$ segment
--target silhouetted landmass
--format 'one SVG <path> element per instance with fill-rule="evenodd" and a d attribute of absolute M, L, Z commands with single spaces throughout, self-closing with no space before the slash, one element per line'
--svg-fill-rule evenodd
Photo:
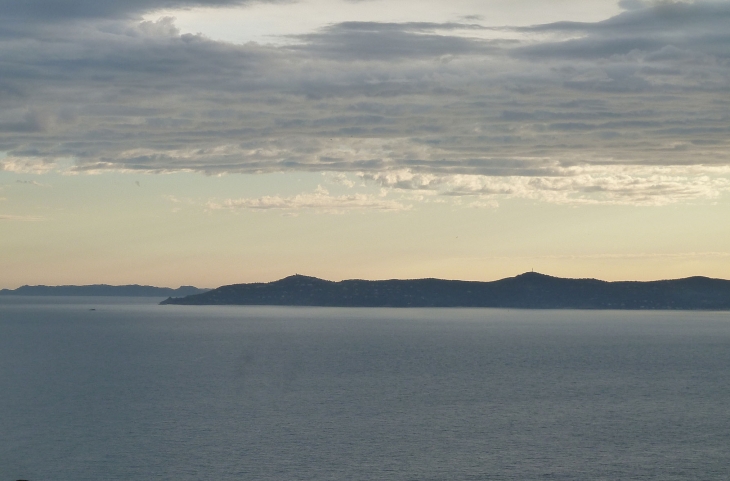
<path fill-rule="evenodd" d="M 293 306 L 370 307 L 474 307 L 552 309 L 672 309 L 695 310 L 730 310 L 730 281 L 703 277 L 643 282 L 628 281 L 610 282 L 593 279 L 567 279 L 529 272 L 513 277 L 491 282 L 480 282 L 432 279 L 371 281 L 363 280 L 348 280 L 335 282 L 299 275 L 291 276 L 274 282 L 228 285 L 200 294 L 164 300 L 161 304 L 196 305 L 270 305 Z"/>
<path fill-rule="evenodd" d="M 70 285 L 64 286 L 46 286 L 42 285 L 36 286 L 23 286 L 13 290 L 6 289 L 0 290 L 0 295 L 45 296 L 113 296 L 146 297 L 185 296 L 200 294 L 209 291 L 206 289 L 202 289 L 191 286 L 182 286 L 176 289 L 150 286 L 134 285 L 113 286 L 100 284 L 96 285 L 74 286 Z"/>

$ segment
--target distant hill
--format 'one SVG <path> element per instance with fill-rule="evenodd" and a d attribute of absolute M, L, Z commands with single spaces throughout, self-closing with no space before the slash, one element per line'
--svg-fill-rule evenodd
<path fill-rule="evenodd" d="M 165 300 L 160 304 L 195 305 L 270 305 L 293 306 L 372 307 L 473 307 L 551 309 L 672 309 L 695 310 L 730 310 L 730 281 L 701 277 L 644 282 L 625 281 L 610 282 L 593 279 L 568 279 L 529 272 L 517 276 L 491 282 L 480 282 L 432 279 L 370 281 L 364 280 L 348 280 L 335 282 L 299 275 L 291 276 L 274 282 L 228 285 L 199 294 Z"/>
<path fill-rule="evenodd" d="M 137 285 L 128 285 L 116 286 L 100 284 L 94 285 L 75 286 L 71 285 L 61 286 L 46 286 L 42 285 L 34 286 L 23 286 L 13 290 L 6 289 L 0 290 L 0 295 L 43 296 L 117 296 L 140 297 L 153 297 L 186 296 L 200 294 L 205 292 L 209 289 L 202 289 L 191 286 L 182 286 L 176 289 Z"/>

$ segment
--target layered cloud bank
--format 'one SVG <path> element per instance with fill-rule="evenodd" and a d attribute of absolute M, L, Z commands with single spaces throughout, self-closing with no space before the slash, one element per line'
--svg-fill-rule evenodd
<path fill-rule="evenodd" d="M 278 44 L 232 44 L 178 31 L 173 18 L 143 21 L 140 15 L 165 8 L 248 4 L 228 1 L 139 0 L 127 2 L 74 0 L 13 2 L 2 0 L 3 20 L 0 42 L 0 153 L 0 166 L 8 171 L 41 173 L 52 170 L 87 172 L 110 170 L 155 172 L 194 171 L 204 173 L 335 172 L 392 190 L 461 199 L 478 206 L 503 197 L 521 197 L 553 202 L 655 204 L 716 198 L 730 188 L 730 2 L 621 2 L 623 13 L 596 23 L 561 22 L 525 27 L 494 26 L 479 18 L 441 23 L 343 22 L 293 36 Z M 297 196 L 231 200 L 217 207 L 267 209 L 301 205 L 307 208 L 370 208 L 399 211 L 407 204 L 355 194 L 343 197 L 317 192 Z"/>

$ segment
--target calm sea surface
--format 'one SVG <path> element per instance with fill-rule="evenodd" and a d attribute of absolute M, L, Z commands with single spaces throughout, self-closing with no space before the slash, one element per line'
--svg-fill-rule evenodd
<path fill-rule="evenodd" d="M 156 306 L 156 300 L 93 298 L 34 298 L 0 297 L 0 481 L 11 480 L 380 480 L 730 480 L 730 313 L 549 311 L 473 309 L 374 309 Z"/>

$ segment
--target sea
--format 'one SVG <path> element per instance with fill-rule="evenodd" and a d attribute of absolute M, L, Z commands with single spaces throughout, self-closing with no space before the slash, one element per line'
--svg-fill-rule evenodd
<path fill-rule="evenodd" d="M 0 300 L 0 481 L 163 480 L 469 481 L 488 480 L 730 480 L 730 312 L 455 309 L 382 309 L 233 306 L 159 306 L 160 299 L 2 296 Z"/>

